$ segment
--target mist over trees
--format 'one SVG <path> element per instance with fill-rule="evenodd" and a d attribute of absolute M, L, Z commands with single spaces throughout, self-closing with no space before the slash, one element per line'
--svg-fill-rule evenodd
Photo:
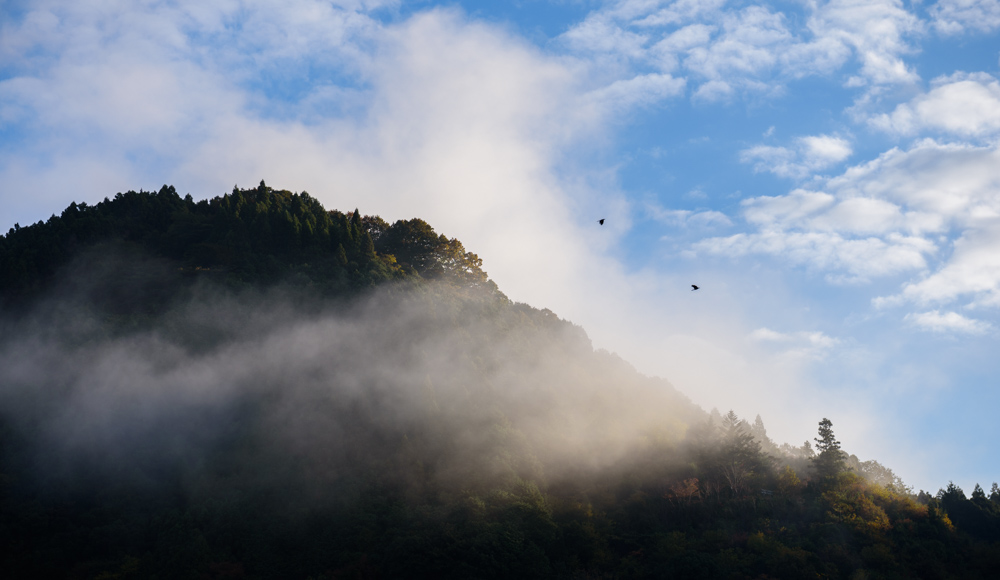
<path fill-rule="evenodd" d="M 167 186 L 156 192 L 126 192 L 92 206 L 77 203 L 43 223 L 12 229 L 0 239 L 0 564 L 9 577 L 54 578 L 707 578 L 988 578 L 1000 565 L 1000 489 L 976 487 L 969 498 L 953 483 L 935 495 L 914 491 L 877 460 L 862 461 L 841 449 L 831 420 L 822 418 L 814 440 L 795 446 L 770 440 L 763 420 L 699 409 L 665 380 L 643 376 L 614 354 L 594 349 L 583 330 L 553 313 L 511 301 L 489 280 L 480 258 L 418 218 L 388 223 L 377 216 L 326 210 L 309 194 L 275 190 L 264 185 L 197 202 Z"/>

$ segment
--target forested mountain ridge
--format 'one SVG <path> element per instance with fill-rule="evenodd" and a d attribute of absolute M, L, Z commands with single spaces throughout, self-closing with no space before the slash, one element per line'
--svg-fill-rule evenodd
<path fill-rule="evenodd" d="M 73 203 L 59 215 L 25 228 L 16 225 L 0 238 L 0 295 L 9 300 L 34 296 L 51 283 L 59 269 L 86 248 L 99 244 L 116 243 L 140 249 L 149 256 L 167 259 L 176 264 L 179 272 L 189 275 L 212 275 L 214 281 L 236 285 L 268 284 L 283 281 L 309 285 L 327 294 L 348 293 L 387 281 L 404 279 L 415 274 L 425 279 L 452 280 L 467 286 L 487 285 L 496 290 L 481 268 L 482 261 L 456 240 L 438 234 L 422 219 L 401 220 L 391 226 L 379 218 L 326 210 L 306 192 L 298 194 L 270 188 L 262 181 L 257 189 L 235 189 L 229 194 L 196 203 L 189 194 L 182 199 L 172 186 L 165 186 L 157 192 L 129 191 L 94 205 Z"/>
<path fill-rule="evenodd" d="M 43 223 L 11 229 L 0 241 L 0 397 L 0 567 L 13 577 L 63 578 L 988 578 L 1000 565 L 1000 490 L 976 488 L 970 499 L 953 484 L 938 494 L 914 496 L 891 470 L 842 452 L 829 420 L 821 420 L 815 445 L 776 445 L 762 423 L 700 410 L 664 380 L 644 377 L 614 354 L 594 350 L 583 330 L 549 312 L 511 301 L 488 279 L 477 256 L 417 218 L 388 224 L 379 217 L 327 210 L 309 195 L 272 189 L 262 184 L 199 203 L 167 186 L 156 192 L 127 192 L 93 206 L 75 204 Z"/>

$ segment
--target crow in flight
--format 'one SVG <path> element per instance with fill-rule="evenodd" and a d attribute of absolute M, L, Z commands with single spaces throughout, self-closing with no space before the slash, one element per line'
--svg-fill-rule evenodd
<path fill-rule="evenodd" d="M 695 291 L 699 289 L 699 286 L 692 284 L 692 291 Z"/>
<path fill-rule="evenodd" d="M 602 225 L 604 224 L 605 220 L 603 217 L 602 219 L 598 220 L 599 224 Z"/>

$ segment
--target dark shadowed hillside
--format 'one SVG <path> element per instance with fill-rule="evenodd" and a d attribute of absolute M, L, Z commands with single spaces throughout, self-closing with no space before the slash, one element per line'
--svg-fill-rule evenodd
<path fill-rule="evenodd" d="M 166 186 L 157 193 L 129 192 L 93 206 L 74 205 L 46 222 L 10 230 L 0 246 L 0 542 L 0 566 L 13 577 L 52 578 L 818 578 L 986 578 L 1000 563 L 1000 492 L 965 494 L 953 485 L 934 498 L 912 496 L 892 470 L 841 452 L 829 421 L 822 421 L 815 446 L 779 445 L 768 438 L 763 422 L 703 412 L 663 380 L 643 376 L 615 355 L 594 349 L 583 330 L 547 311 L 512 302 L 489 281 L 478 257 L 418 219 L 389 224 L 377 217 L 328 211 L 308 195 L 273 190 L 264 186 L 197 203 Z"/>

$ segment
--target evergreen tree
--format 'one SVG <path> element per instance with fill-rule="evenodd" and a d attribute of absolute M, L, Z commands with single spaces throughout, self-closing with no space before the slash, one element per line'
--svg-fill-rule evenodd
<path fill-rule="evenodd" d="M 967 499 L 963 490 L 953 482 L 951 480 L 945 489 L 939 491 L 937 495 L 938 499 L 946 503 L 950 501 L 955 502 Z"/>
<path fill-rule="evenodd" d="M 750 467 L 757 462 L 760 454 L 760 443 L 754 440 L 747 423 L 739 418 L 731 409 L 723 418 L 722 429 L 724 452 L 733 460 L 744 464 Z"/>
<path fill-rule="evenodd" d="M 761 451 L 761 444 L 752 435 L 750 425 L 736 415 L 731 409 L 722 419 L 721 432 L 721 443 L 719 467 L 723 478 L 734 495 L 739 496 L 746 495 L 759 478 L 773 470 L 773 461 Z"/>
<path fill-rule="evenodd" d="M 759 441 L 763 442 L 767 440 L 767 433 L 762 420 L 761 416 L 758 414 L 756 417 L 753 425 L 751 431 L 755 438 Z"/>
<path fill-rule="evenodd" d="M 768 437 L 766 429 L 759 413 L 750 429 L 751 434 L 760 445 L 762 452 L 772 456 L 776 456 L 781 454 L 781 450 L 777 444 Z"/>
<path fill-rule="evenodd" d="M 832 422 L 827 418 L 823 418 L 819 424 L 818 433 L 819 437 L 815 438 L 818 454 L 813 460 L 813 466 L 820 478 L 826 478 L 835 476 L 845 470 L 845 461 L 844 454 L 841 450 L 840 443 L 835 437 L 832 427 Z"/>

